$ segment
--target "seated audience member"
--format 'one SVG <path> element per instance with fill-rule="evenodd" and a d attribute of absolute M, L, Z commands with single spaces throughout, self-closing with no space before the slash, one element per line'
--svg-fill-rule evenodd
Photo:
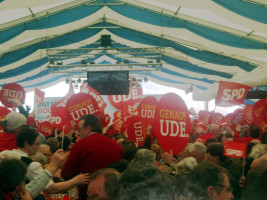
<path fill-rule="evenodd" d="M 144 149 L 139 149 L 136 154 L 133 160 L 132 159 L 127 168 L 128 169 L 126 170 L 140 168 L 157 168 L 156 163 L 156 155 L 152 150 Z"/>
<path fill-rule="evenodd" d="M 264 168 L 260 168 L 249 172 L 246 178 L 245 182 L 243 186 L 242 195 L 242 200 L 266 200 L 267 194 L 266 185 L 267 187 L 267 169 L 265 164 Z"/>
<path fill-rule="evenodd" d="M 255 125 L 256 124 L 252 124 L 249 126 L 248 133 L 248 137 L 244 137 L 240 138 L 239 136 L 239 132 L 235 133 L 233 141 L 238 142 L 245 143 L 249 143 L 254 139 L 258 139 L 260 135 L 260 130 L 259 126 Z"/>
<path fill-rule="evenodd" d="M 192 155 L 197 161 L 197 163 L 199 163 L 203 161 L 205 156 L 206 149 L 207 149 L 205 145 L 199 142 L 195 142 L 194 145 L 194 152 L 193 150 Z"/>
<path fill-rule="evenodd" d="M 117 170 L 121 173 L 126 170 L 127 166 L 128 168 L 129 161 L 124 159 L 120 159 L 122 160 L 116 161 L 108 165 L 107 164 L 107 168 L 112 168 Z"/>
<path fill-rule="evenodd" d="M 43 168 L 41 164 L 39 162 L 35 162 L 28 157 L 35 155 L 37 152 L 39 148 L 39 135 L 37 130 L 33 128 L 26 128 L 26 127 L 20 129 L 16 137 L 18 149 L 13 149 L 12 151 L 8 150 L 4 151 L 0 153 L 6 156 L 13 156 L 14 152 L 16 154 L 16 158 L 18 158 L 24 162 L 27 166 L 26 183 L 30 182 L 32 180 L 43 172 Z M 49 193 L 57 193 L 69 189 L 75 185 L 85 183 L 89 182 L 88 181 L 88 175 L 84 174 L 78 176 L 72 180 L 67 181 L 69 182 L 54 183 L 51 179 L 43 188 L 44 190 Z"/>
<path fill-rule="evenodd" d="M 62 172 L 62 179 L 68 180 L 76 176 L 81 173 L 92 173 L 100 169 L 105 168 L 109 164 L 122 159 L 123 155 L 123 151 L 120 145 L 110 138 L 102 134 L 102 126 L 100 121 L 98 117 L 94 115 L 91 114 L 87 115 L 83 115 L 80 119 L 78 126 L 78 135 L 81 139 L 71 147 L 70 153 L 66 162 L 63 167 Z M 82 200 L 87 198 L 87 190 L 88 184 L 78 185 L 79 196 Z"/>
<path fill-rule="evenodd" d="M 57 139 L 52 137 L 51 137 L 47 139 L 45 143 L 46 144 L 50 147 L 50 151 L 52 152 L 53 155 L 59 148 L 59 143 Z"/>
<path fill-rule="evenodd" d="M 178 172 L 181 173 L 190 173 L 198 164 L 195 158 L 193 157 L 189 157 L 185 158 L 182 160 L 177 164 Z"/>
<path fill-rule="evenodd" d="M 253 146 L 251 150 L 251 152 L 249 156 L 250 158 L 255 159 L 261 157 L 263 155 L 267 154 L 267 144 L 257 144 Z"/>
<path fill-rule="evenodd" d="M 113 195 L 114 190 L 118 183 L 118 178 L 120 174 L 117 170 L 109 168 L 103 168 L 105 169 L 101 169 L 93 173 L 90 177 L 90 183 L 89 183 L 87 192 L 88 200 L 100 199 L 107 200 Z"/>
<path fill-rule="evenodd" d="M 46 144 L 41 144 L 39 147 L 39 151 L 46 157 L 47 163 L 48 165 L 50 162 L 52 157 L 52 153 L 50 149 L 50 148 L 51 147 Z"/>
<path fill-rule="evenodd" d="M 236 199 L 240 198 L 241 192 L 241 190 L 239 186 L 239 182 L 241 175 L 241 170 L 237 164 L 232 159 L 228 159 L 226 158 L 228 157 L 224 156 L 224 147 L 223 145 L 218 143 L 219 144 L 214 144 L 210 146 L 209 147 L 206 152 L 205 160 L 208 162 L 212 162 L 219 165 L 224 168 L 228 171 L 228 175 L 230 182 L 231 186 L 233 189 L 233 193 Z"/>
<path fill-rule="evenodd" d="M 122 139 L 124 140 L 119 143 L 118 144 L 122 147 L 123 151 L 123 159 L 130 161 L 134 158 L 136 153 L 138 149 L 137 148 L 133 141 L 132 141 L 128 139 Z"/>
<path fill-rule="evenodd" d="M 219 131 L 219 125 L 215 124 L 211 124 L 211 126 L 210 124 L 207 131 L 208 132 L 203 135 L 199 136 L 196 140 L 196 142 L 200 142 L 204 144 L 205 144 L 207 140 L 211 138 L 215 138 L 217 140 L 220 134 Z"/>
<path fill-rule="evenodd" d="M 0 164 L 0 199 L 3 200 L 10 200 L 17 199 L 28 200 L 32 200 L 31 196 L 25 188 L 26 166 L 24 163 L 17 159 L 4 159 Z"/>
<path fill-rule="evenodd" d="M 213 163 L 211 163 L 203 162 L 196 166 L 192 172 L 192 177 L 195 182 L 199 184 L 204 191 L 206 191 L 207 195 L 208 195 L 210 200 L 229 200 L 233 199 L 232 188 L 231 188 L 228 176 L 228 172 L 223 168 Z"/>
<path fill-rule="evenodd" d="M 205 146 L 208 148 L 210 145 L 218 143 L 217 139 L 213 138 L 208 139 L 205 143 Z"/>
<path fill-rule="evenodd" d="M 115 191 L 112 199 L 117 200 L 158 200 L 176 200 L 180 199 L 193 200 L 207 200 L 207 196 L 201 191 L 199 186 L 192 182 L 189 183 L 188 179 L 180 180 L 178 181 L 176 177 L 173 177 L 165 173 L 163 173 L 156 168 L 144 168 L 140 169 L 134 169 L 130 171 L 125 171 L 119 178 L 119 183 L 117 188 Z"/>
<path fill-rule="evenodd" d="M 1 122 L 1 126 L 3 127 L 4 132 L 0 132 L 0 152 L 6 150 L 16 149 L 17 148 L 16 137 L 16 130 L 22 126 L 27 124 L 27 118 L 23 115 L 19 113 L 14 112 L 10 112 L 6 117 L 6 119 Z"/>
<path fill-rule="evenodd" d="M 251 171 L 258 169 L 263 168 L 267 166 L 267 154 L 263 155 L 261 157 L 257 158 L 256 159 L 252 161 L 251 168 L 250 172 Z"/>

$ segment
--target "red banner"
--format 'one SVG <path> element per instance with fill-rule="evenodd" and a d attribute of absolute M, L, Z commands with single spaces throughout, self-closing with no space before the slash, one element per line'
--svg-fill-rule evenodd
<path fill-rule="evenodd" d="M 220 81 L 220 83 L 218 93 L 216 100 L 216 105 L 219 106 L 226 107 L 230 106 L 243 104 L 248 91 L 249 90 L 253 88 L 250 86 L 238 83 L 222 81 Z"/>
<path fill-rule="evenodd" d="M 67 121 L 66 118 L 66 107 L 53 107 L 52 105 L 51 110 L 51 118 L 52 124 L 54 127 L 59 129 L 60 128 L 65 125 Z"/>
<path fill-rule="evenodd" d="M 220 113 L 212 113 L 212 120 L 211 124 L 216 124 L 220 125 L 224 118 L 224 116 Z"/>
<path fill-rule="evenodd" d="M 158 140 L 161 146 L 166 152 L 170 152 L 172 150 L 173 154 L 177 154 L 183 151 L 188 143 L 193 126 L 192 125 L 189 116 L 189 112 L 183 100 L 176 94 L 172 93 L 168 93 L 163 95 L 160 100 L 156 109 L 155 115 L 155 119 L 153 129 L 155 132 Z"/>
<path fill-rule="evenodd" d="M 141 87 L 139 88 L 130 88 L 129 91 L 129 95 L 109 95 L 108 98 L 113 107 L 114 107 L 119 110 L 121 110 L 122 102 L 130 106 L 134 106 L 140 102 L 142 98 L 143 94 L 142 88 Z"/>
<path fill-rule="evenodd" d="M 203 128 L 206 128 L 206 130 L 209 125 L 212 119 L 212 113 L 207 111 L 201 110 L 198 112 L 199 119 L 202 121 L 203 121 Z"/>
<path fill-rule="evenodd" d="M 247 104 L 244 109 L 243 112 L 242 117 L 243 115 L 242 124 L 247 125 L 249 126 L 253 121 L 252 108 L 254 107 L 250 104 Z"/>
<path fill-rule="evenodd" d="M 138 107 L 138 114 L 143 125 L 146 125 L 153 124 L 155 117 L 155 111 L 158 103 L 157 99 L 153 96 L 147 96 L 141 101 Z"/>
<path fill-rule="evenodd" d="M 37 103 L 38 105 L 42 105 L 43 103 L 44 98 L 45 94 L 46 93 L 42 91 L 35 87 L 35 94 L 34 99 Z"/>
<path fill-rule="evenodd" d="M 48 137 L 52 135 L 54 130 L 54 127 L 53 129 L 52 124 L 47 121 L 43 122 L 38 124 L 38 131 L 42 133 L 45 137 Z"/>
<path fill-rule="evenodd" d="M 231 118 L 231 124 L 232 126 L 236 126 L 238 124 L 242 124 L 243 114 L 243 109 L 241 108 L 239 108 L 235 110 Z"/>
<path fill-rule="evenodd" d="M 225 144 L 224 149 L 224 155 L 229 157 L 244 158 L 246 155 L 247 143 L 241 143 L 229 141 L 228 140 Z"/>
<path fill-rule="evenodd" d="M 93 114 L 97 116 L 99 115 L 99 109 L 98 105 L 96 101 L 91 95 L 84 93 L 79 93 L 74 95 L 69 98 L 66 104 L 66 117 L 69 121 L 73 120 L 76 122 L 79 120 L 82 115 L 91 114 Z"/>
<path fill-rule="evenodd" d="M 98 104 L 100 111 L 100 112 L 104 113 L 104 109 L 106 108 L 107 104 L 103 99 L 101 95 L 100 95 L 98 91 L 97 91 L 86 83 L 83 83 L 80 90 L 80 93 L 86 93 L 94 97 Z"/>
<path fill-rule="evenodd" d="M 254 115 L 255 114 L 257 116 L 258 116 L 262 113 L 264 108 L 266 104 L 266 100 L 264 99 L 260 99 L 262 100 L 258 100 L 254 105 L 252 109 Z"/>
<path fill-rule="evenodd" d="M 128 138 L 132 141 L 139 146 L 139 147 L 144 145 L 145 137 L 145 135 L 142 129 L 142 124 L 140 118 L 137 116 L 131 116 L 127 121 L 128 126 L 127 127 Z"/>
<path fill-rule="evenodd" d="M 125 129 L 124 121 L 120 118 L 115 118 L 113 121 L 113 125 L 112 126 L 115 131 L 120 132 L 124 131 Z"/>
<path fill-rule="evenodd" d="M 16 98 L 20 100 L 22 104 L 24 103 L 25 99 L 25 92 L 24 88 L 20 85 L 15 83 L 9 83 L 11 84 L 7 84 L 3 87 L 2 88 L 0 92 L 0 99 L 3 105 L 10 108 L 14 107 L 14 104 L 10 102 L 10 100 Z"/>

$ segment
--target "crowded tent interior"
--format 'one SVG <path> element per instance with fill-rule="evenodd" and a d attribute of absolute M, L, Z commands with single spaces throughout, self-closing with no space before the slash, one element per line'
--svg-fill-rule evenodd
<path fill-rule="evenodd" d="M 266 186 L 267 182 L 267 0 L 261 0 L 45 0 L 0 0 L 0 200 L 44 200 L 77 199 L 98 200 L 224 200 L 264 200 L 267 196 Z"/>

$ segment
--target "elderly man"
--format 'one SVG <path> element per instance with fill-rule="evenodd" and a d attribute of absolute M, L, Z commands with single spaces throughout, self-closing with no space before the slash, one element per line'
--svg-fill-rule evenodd
<path fill-rule="evenodd" d="M 123 155 L 123 151 L 119 144 L 118 144 L 113 140 L 106 136 L 102 134 L 102 129 L 100 120 L 96 116 L 92 115 L 83 115 L 78 124 L 78 136 L 82 139 L 71 148 L 68 159 L 64 165 L 62 171 L 62 177 L 66 180 L 70 179 L 77 175 L 81 173 L 89 173 L 91 174 L 97 170 L 104 168 L 109 164 L 122 159 Z M 79 195 L 80 199 L 87 199 L 87 189 L 88 185 L 78 185 Z"/>
<path fill-rule="evenodd" d="M 118 184 L 118 178 L 120 174 L 117 170 L 109 168 L 104 168 L 93 173 L 90 178 L 90 183 L 89 183 L 87 192 L 88 198 L 89 200 L 98 199 L 103 199 L 107 200 L 110 199 L 111 195 L 112 195 L 114 190 Z"/>
<path fill-rule="evenodd" d="M 227 171 L 223 168 L 215 164 L 211 163 L 204 162 L 195 167 L 192 173 L 192 175 L 197 183 L 199 183 L 203 190 L 206 191 L 211 200 L 229 200 L 233 199 L 232 188 L 231 189 Z"/>
<path fill-rule="evenodd" d="M 200 136 L 196 139 L 196 142 L 200 142 L 204 144 L 205 144 L 208 139 L 213 138 L 218 139 L 219 135 L 220 135 L 219 130 L 219 125 L 215 124 L 211 124 L 208 128 L 207 133 L 204 134 Z"/>

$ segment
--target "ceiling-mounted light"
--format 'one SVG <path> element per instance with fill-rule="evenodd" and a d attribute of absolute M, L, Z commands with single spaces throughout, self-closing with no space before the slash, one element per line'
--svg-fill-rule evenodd
<path fill-rule="evenodd" d="M 49 63 L 51 65 L 55 65 L 55 64 L 54 60 L 50 60 Z"/>
<path fill-rule="evenodd" d="M 124 62 L 125 63 L 129 63 L 129 60 L 125 59 Z"/>
<path fill-rule="evenodd" d="M 75 83 L 77 81 L 73 80 L 72 79 L 72 83 Z"/>
<path fill-rule="evenodd" d="M 153 60 L 150 59 L 146 62 L 149 63 L 151 63 L 149 64 L 153 63 Z M 152 67 L 152 65 L 148 65 L 148 67 Z"/>
<path fill-rule="evenodd" d="M 142 82 L 144 80 L 142 78 L 138 78 L 138 82 Z"/>
<path fill-rule="evenodd" d="M 87 60 L 83 59 L 85 60 L 81 60 L 81 64 L 85 64 L 86 65 L 87 64 Z"/>
<path fill-rule="evenodd" d="M 65 80 L 65 84 L 69 84 L 70 80 L 68 78 Z"/>
<path fill-rule="evenodd" d="M 56 64 L 59 65 L 63 65 L 63 62 L 61 61 L 57 61 Z"/>
<path fill-rule="evenodd" d="M 90 61 L 89 65 L 90 64 L 95 64 L 95 61 Z"/>
<path fill-rule="evenodd" d="M 79 89 L 79 85 L 77 84 L 75 84 L 74 89 Z"/>
<path fill-rule="evenodd" d="M 77 83 L 81 83 L 82 82 L 81 78 L 78 78 L 77 81 Z"/>
<path fill-rule="evenodd" d="M 146 77 L 144 77 L 144 82 L 148 82 L 148 78 Z"/>
<path fill-rule="evenodd" d="M 161 58 L 158 57 L 156 60 L 156 63 L 161 63 Z"/>
<path fill-rule="evenodd" d="M 121 62 L 122 61 L 118 60 L 117 59 L 116 64 L 121 64 Z"/>
<path fill-rule="evenodd" d="M 134 77 L 132 79 L 133 82 L 136 82 L 137 79 Z"/>

